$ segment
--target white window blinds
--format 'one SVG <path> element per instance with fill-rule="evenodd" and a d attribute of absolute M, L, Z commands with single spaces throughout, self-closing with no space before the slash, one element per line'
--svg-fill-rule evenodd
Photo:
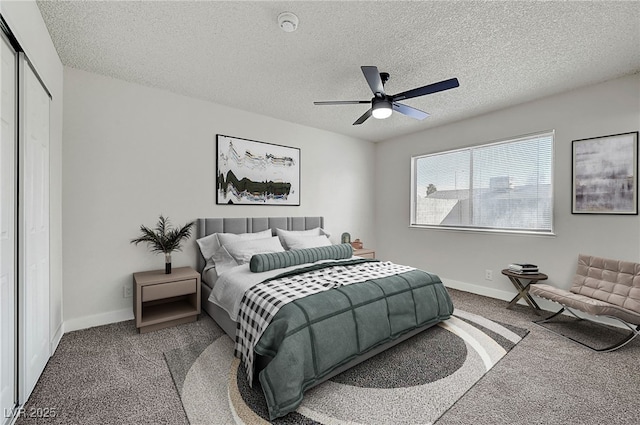
<path fill-rule="evenodd" d="M 553 131 L 470 148 L 416 157 L 412 157 L 412 212 L 411 223 L 415 226 L 428 226 L 551 233 L 553 226 L 553 192 L 552 187 Z"/>

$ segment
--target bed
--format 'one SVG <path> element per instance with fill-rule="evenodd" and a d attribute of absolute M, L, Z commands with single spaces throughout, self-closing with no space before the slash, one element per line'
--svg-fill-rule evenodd
<path fill-rule="evenodd" d="M 349 245 L 314 246 L 317 241 L 326 240 L 323 217 L 271 217 L 267 218 L 198 218 L 197 238 L 202 253 L 199 257 L 198 267 L 202 274 L 202 307 L 236 344 L 235 355 L 242 360 L 250 385 L 255 377 L 260 380 L 271 418 L 275 419 L 295 410 L 301 402 L 305 391 L 448 318 L 453 312 L 452 302 L 443 284 L 436 275 L 406 266 L 355 257 Z M 239 245 L 261 253 L 233 252 Z M 258 242 L 237 242 L 239 238 L 259 238 Z M 227 256 L 234 266 L 224 267 Z M 219 245 L 206 247 L 207 241 L 214 241 Z M 258 311 L 267 319 L 254 317 Z M 284 291 L 275 295 L 268 291 Z"/>

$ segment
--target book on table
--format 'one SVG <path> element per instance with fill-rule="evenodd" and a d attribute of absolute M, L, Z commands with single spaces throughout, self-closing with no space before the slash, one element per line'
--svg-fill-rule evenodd
<path fill-rule="evenodd" d="M 539 269 L 537 265 L 533 264 L 525 263 L 513 263 L 508 265 L 508 269 L 509 271 L 520 274 L 535 274 L 539 273 Z"/>

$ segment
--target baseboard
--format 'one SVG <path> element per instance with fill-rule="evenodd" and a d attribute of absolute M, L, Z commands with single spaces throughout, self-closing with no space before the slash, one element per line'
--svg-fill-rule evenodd
<path fill-rule="evenodd" d="M 54 333 L 53 337 L 51 338 L 50 345 L 50 356 L 52 356 L 55 352 L 58 346 L 63 335 L 63 323 L 60 323 L 60 324 Z"/>
<path fill-rule="evenodd" d="M 492 298 L 510 301 L 517 294 L 510 292 L 484 286 L 440 277 L 445 287 L 446 287 Z M 521 302 L 525 302 L 521 300 Z"/>
<path fill-rule="evenodd" d="M 99 326 L 130 320 L 134 318 L 133 312 L 131 308 L 109 312 L 76 318 L 64 321 L 64 333 Z"/>
<path fill-rule="evenodd" d="M 63 334 L 68 332 L 130 320 L 134 319 L 132 308 L 115 311 L 77 318 L 64 321 L 52 344 L 55 348 L 51 351 L 54 352 Z M 446 287 L 506 301 L 510 301 L 516 295 L 515 290 L 511 292 L 446 278 L 441 278 Z M 542 309 L 552 312 L 559 310 L 558 304 L 536 297 L 536 301 Z M 597 321 L 618 327 L 621 327 L 620 323 L 602 318 L 596 318 Z M 527 305 L 522 299 L 517 303 Z"/>
<path fill-rule="evenodd" d="M 445 278 L 441 278 L 445 287 L 459 290 L 500 300 L 510 301 L 518 294 L 514 287 L 513 292 L 491 288 L 484 286 Z M 548 300 L 536 297 L 535 298 L 537 304 L 544 310 L 555 312 L 561 309 L 559 305 Z M 523 299 L 519 299 L 518 304 L 524 305 L 528 305 Z"/>

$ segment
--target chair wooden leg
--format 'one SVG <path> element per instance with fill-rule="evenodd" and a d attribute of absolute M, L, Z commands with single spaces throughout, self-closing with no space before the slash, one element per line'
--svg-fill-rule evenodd
<path fill-rule="evenodd" d="M 621 323 L 630 330 L 630 333 L 621 340 L 607 347 L 601 348 L 596 348 L 576 339 L 558 332 L 542 325 L 544 323 L 550 322 L 554 318 L 566 310 L 578 319 L 588 321 L 597 325 L 602 326 L 601 324 L 590 319 L 578 316 L 577 314 L 567 307 L 563 307 L 562 309 L 545 319 L 532 322 L 546 330 L 561 336 L 596 352 L 608 352 L 616 350 L 624 346 L 640 334 L 640 325 L 634 328 L 628 323 L 618 318 L 611 316 L 601 316 L 606 317 L 616 320 Z"/>

